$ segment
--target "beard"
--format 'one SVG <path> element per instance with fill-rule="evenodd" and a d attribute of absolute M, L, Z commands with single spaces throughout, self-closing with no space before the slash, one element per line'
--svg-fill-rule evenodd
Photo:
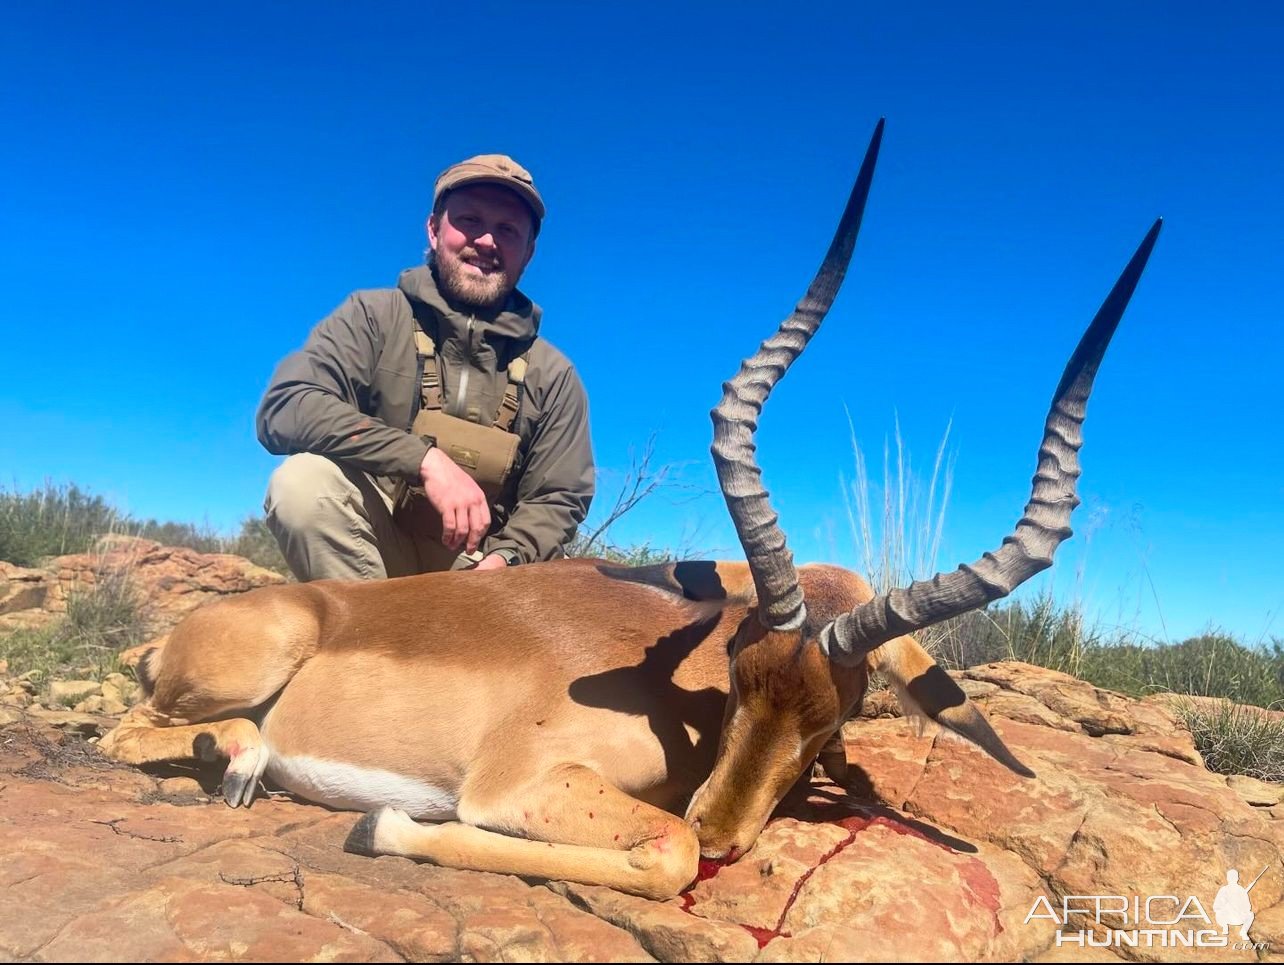
<path fill-rule="evenodd" d="M 429 264 L 436 269 L 438 280 L 444 294 L 453 301 L 476 308 L 493 309 L 502 306 L 516 286 L 517 280 L 499 258 L 497 268 L 485 274 L 478 274 L 474 267 L 466 263 L 466 259 L 485 261 L 474 249 L 468 248 L 458 254 L 437 252 L 430 249 Z"/>

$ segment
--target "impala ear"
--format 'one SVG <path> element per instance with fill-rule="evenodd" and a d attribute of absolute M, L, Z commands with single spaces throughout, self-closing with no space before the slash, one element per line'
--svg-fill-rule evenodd
<path fill-rule="evenodd" d="M 976 706 L 966 695 L 959 685 L 913 637 L 902 636 L 872 651 L 868 658 L 870 668 L 883 674 L 895 694 L 905 716 L 920 722 L 930 719 L 978 747 L 1007 768 L 1024 777 L 1035 777 L 1034 772 L 1016 758 Z"/>

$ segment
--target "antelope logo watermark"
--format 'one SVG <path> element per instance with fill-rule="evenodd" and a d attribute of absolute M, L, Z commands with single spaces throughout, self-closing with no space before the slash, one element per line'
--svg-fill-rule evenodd
<path fill-rule="evenodd" d="M 1198 896 L 1156 895 L 1066 895 L 1057 908 L 1044 896 L 1037 897 L 1025 919 L 1026 924 L 1039 919 L 1053 921 L 1057 924 L 1056 945 L 1111 948 L 1138 947 L 1181 947 L 1265 950 L 1267 943 L 1253 941 L 1249 931 L 1254 919 L 1250 892 L 1268 870 L 1268 866 L 1246 887 L 1239 884 L 1239 872 L 1235 868 L 1226 871 L 1226 884 L 1219 889 L 1213 901 L 1211 918 Z M 1238 928 L 1238 936 L 1231 936 L 1231 927 Z"/>

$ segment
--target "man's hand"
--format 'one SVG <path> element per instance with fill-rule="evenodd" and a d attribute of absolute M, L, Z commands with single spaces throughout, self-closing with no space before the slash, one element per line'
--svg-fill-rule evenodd
<path fill-rule="evenodd" d="M 493 553 L 488 555 L 478 562 L 474 568 L 476 570 L 492 570 L 505 568 L 508 564 L 506 559 L 502 556 Z"/>
<path fill-rule="evenodd" d="M 490 526 L 491 516 L 487 501 L 478 484 L 435 445 L 427 451 L 420 465 L 420 477 L 429 503 L 440 513 L 442 520 L 442 542 L 449 550 L 474 552 Z"/>

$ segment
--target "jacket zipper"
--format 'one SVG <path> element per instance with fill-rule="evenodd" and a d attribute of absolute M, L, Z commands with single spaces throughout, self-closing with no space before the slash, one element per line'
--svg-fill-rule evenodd
<path fill-rule="evenodd" d="M 470 315 L 467 328 L 466 343 L 467 348 L 466 357 L 466 362 L 461 373 L 457 399 L 455 401 L 454 412 L 450 414 L 460 418 L 464 417 L 470 368 L 473 360 L 473 337 L 475 317 Z"/>

